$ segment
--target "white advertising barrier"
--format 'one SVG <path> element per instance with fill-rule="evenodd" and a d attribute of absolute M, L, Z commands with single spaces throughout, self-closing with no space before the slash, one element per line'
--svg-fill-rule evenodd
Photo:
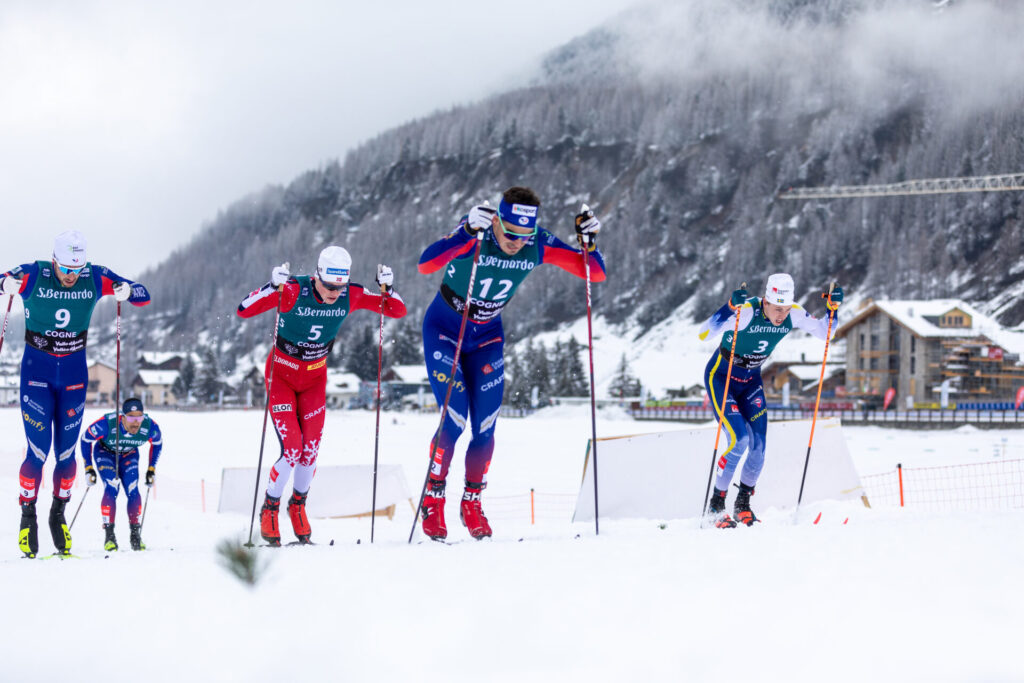
<path fill-rule="evenodd" d="M 319 518 L 351 516 L 370 513 L 373 499 L 373 467 L 368 465 L 353 466 L 332 466 L 318 467 L 310 491 L 306 506 L 308 516 Z M 218 512 L 251 514 L 252 510 L 256 468 L 223 468 Z M 411 499 L 402 468 L 397 465 L 378 466 L 376 505 L 378 513 L 388 507 Z M 264 468 L 256 505 L 261 505 L 264 498 L 268 474 Z M 282 511 L 286 505 L 292 491 L 290 484 L 282 498 Z"/>
<path fill-rule="evenodd" d="M 716 426 L 712 425 L 684 430 L 598 440 L 598 497 L 601 518 L 681 519 L 701 516 L 714 446 Z M 793 508 L 798 498 L 811 424 L 810 419 L 768 423 L 765 461 L 752 501 L 755 511 L 771 508 Z M 861 498 L 865 493 L 847 448 L 839 419 L 818 419 L 801 504 L 827 499 L 846 500 Z M 593 470 L 588 450 L 583 480 L 577 500 L 574 521 L 585 521 L 594 519 L 594 491 Z M 719 445 L 719 458 L 727 446 L 727 435 L 723 430 Z M 744 454 L 733 476 L 733 482 L 738 483 L 745 458 Z M 731 506 L 737 488 L 730 486 L 728 510 Z"/>

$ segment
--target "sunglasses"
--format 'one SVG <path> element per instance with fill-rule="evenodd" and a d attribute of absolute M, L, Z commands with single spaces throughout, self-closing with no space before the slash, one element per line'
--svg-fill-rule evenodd
<path fill-rule="evenodd" d="M 138 424 L 142 422 L 145 416 L 138 416 L 122 415 L 122 416 L 126 423 L 131 424 Z"/>
<path fill-rule="evenodd" d="M 525 233 L 515 232 L 508 229 L 499 214 L 499 223 L 506 238 L 513 240 L 527 240 L 534 236 L 537 232 L 537 227 L 536 223 L 529 233 Z"/>
<path fill-rule="evenodd" d="M 75 274 L 75 275 L 80 274 L 85 267 L 84 265 L 79 267 L 69 267 L 56 263 L 56 267 L 61 273 L 66 275 Z"/>
<path fill-rule="evenodd" d="M 335 292 L 343 290 L 347 285 L 347 284 L 336 285 L 328 283 L 320 279 L 320 285 L 326 290 L 331 292 Z"/>

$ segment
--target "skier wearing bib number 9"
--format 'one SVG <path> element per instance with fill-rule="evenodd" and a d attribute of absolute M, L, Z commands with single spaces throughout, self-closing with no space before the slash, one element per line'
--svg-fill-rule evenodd
<path fill-rule="evenodd" d="M 18 266 L 0 276 L 0 288 L 5 294 L 22 296 L 26 321 L 26 342 L 21 369 L 20 391 L 22 415 L 29 449 L 20 470 L 20 505 L 22 514 L 18 545 L 26 557 L 35 557 L 38 551 L 36 501 L 44 464 L 52 444 L 57 460 L 53 474 L 53 499 L 49 514 L 49 525 L 57 554 L 70 555 L 71 539 L 64 515 L 77 469 L 74 453 L 80 432 L 89 380 L 85 352 L 88 330 L 94 308 L 101 296 L 114 295 L 118 302 L 127 301 L 138 307 L 150 303 L 150 294 L 142 285 L 121 277 L 106 268 L 86 261 L 86 238 L 79 231 L 68 231 L 56 236 L 51 259 Z"/>
<path fill-rule="evenodd" d="M 426 312 L 423 324 L 424 351 L 429 380 L 440 407 L 445 399 L 466 301 L 478 233 L 482 233 L 482 242 L 459 359 L 447 412 L 442 427 L 431 442 L 432 462 L 422 509 L 422 529 L 434 541 L 447 537 L 444 513 L 446 479 L 457 440 L 469 422 L 472 432 L 465 459 L 465 485 L 459 516 L 473 538 L 491 537 L 492 530 L 482 509 L 481 497 L 494 447 L 494 432 L 504 390 L 502 311 L 526 276 L 537 266 L 547 262 L 581 278 L 586 277 L 582 253 L 538 225 L 540 200 L 532 190 L 524 187 L 513 187 L 505 191 L 497 211 L 485 205 L 474 206 L 450 234 L 428 247 L 420 257 L 419 273 L 427 274 L 445 269 L 440 289 Z M 591 281 L 598 282 L 605 280 L 604 262 L 594 242 L 601 225 L 591 211 L 576 216 L 576 234 L 588 237 Z"/>
<path fill-rule="evenodd" d="M 271 281 L 248 295 L 238 307 L 237 314 L 246 319 L 277 308 L 280 314 L 275 348 L 271 349 L 265 367 L 270 415 L 281 445 L 281 455 L 270 471 L 265 501 L 260 512 L 261 537 L 273 546 L 280 546 L 281 540 L 278 519 L 281 497 L 294 469 L 293 493 L 288 505 L 288 511 L 298 543 L 311 544 L 311 530 L 304 506 L 314 474 L 325 417 L 326 399 L 327 359 L 341 326 L 351 311 L 362 309 L 377 312 L 392 318 L 402 318 L 406 313 L 405 303 L 392 288 L 394 277 L 389 266 L 378 265 L 376 280 L 378 287 L 376 292 L 348 280 L 352 261 L 347 249 L 330 245 L 321 252 L 315 276 L 290 275 L 287 263 L 272 269 Z"/>
<path fill-rule="evenodd" d="M 716 464 L 715 488 L 708 507 L 708 516 L 717 528 L 734 528 L 737 521 L 749 526 L 759 521 L 750 508 L 750 500 L 764 462 L 767 425 L 767 409 L 760 368 L 778 344 L 795 326 L 824 341 L 828 333 L 828 317 L 832 317 L 832 334 L 836 331 L 835 314 L 843 298 L 843 289 L 837 286 L 829 294 L 825 293 L 827 317 L 815 318 L 794 301 L 794 280 L 788 273 L 769 275 L 764 298 L 750 297 L 745 289 L 734 290 L 729 301 L 704 323 L 699 334 L 702 340 L 726 330 L 705 371 L 705 388 L 728 436 L 728 445 Z M 727 490 L 741 456 L 746 449 L 748 454 L 740 479 L 739 490 L 734 505 L 735 521 L 725 511 Z M 737 315 L 738 330 L 723 418 L 723 399 Z"/>

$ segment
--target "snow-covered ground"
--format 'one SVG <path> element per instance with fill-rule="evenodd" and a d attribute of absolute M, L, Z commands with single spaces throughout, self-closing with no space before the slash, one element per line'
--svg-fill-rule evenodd
<path fill-rule="evenodd" d="M 793 525 L 790 512 L 762 510 L 763 525 L 731 531 L 700 530 L 693 520 L 603 521 L 597 538 L 591 524 L 570 524 L 564 507 L 540 513 L 536 526 L 520 510 L 491 514 L 496 537 L 490 542 L 470 542 L 456 515 L 462 468 L 456 458 L 447 515 L 452 546 L 428 542 L 406 546 L 412 510 L 399 505 L 394 521 L 378 518 L 375 545 L 369 545 L 369 520 L 313 520 L 316 547 L 258 550 L 269 564 L 264 580 L 250 590 L 220 567 L 214 547 L 219 540 L 248 534 L 249 517 L 213 513 L 221 467 L 255 465 L 263 412 L 155 413 L 168 443 L 157 472 L 163 491 L 150 501 L 144 534 L 149 551 L 102 553 L 98 490 L 91 493 L 73 530 L 75 552 L 87 559 L 35 561 L 17 559 L 17 470 L 24 451 L 19 412 L 0 409 L 0 488 L 9 504 L 7 522 L 0 526 L 0 599 L 5 627 L 0 643 L 0 681 L 101 680 L 517 681 L 838 680 L 1024 680 L 1024 668 L 1016 654 L 1024 603 L 1017 576 L 1024 561 L 1020 532 L 1024 511 L 942 514 L 835 503 L 818 504 Z M 485 502 L 528 492 L 574 494 L 578 490 L 590 424 L 586 408 L 554 408 L 525 419 L 502 419 Z M 891 470 L 897 462 L 914 467 L 1024 456 L 1020 431 L 911 432 L 877 428 L 849 428 L 844 431 L 861 475 Z M 381 463 L 402 465 L 411 489 L 422 483 L 434 415 L 386 414 L 382 417 Z M 320 465 L 368 464 L 373 460 L 374 414 L 369 412 L 333 412 L 328 415 Z M 612 410 L 599 412 L 599 437 L 679 428 L 678 423 L 637 423 Z M 45 521 L 49 489 L 41 499 L 41 551 L 51 548 Z M 127 523 L 122 496 L 118 514 L 119 541 L 127 547 Z M 208 513 L 200 511 L 199 480 L 206 480 Z M 265 465 L 276 457 L 277 441 L 270 434 Z M 84 489 L 77 489 L 69 510 L 76 508 Z"/>

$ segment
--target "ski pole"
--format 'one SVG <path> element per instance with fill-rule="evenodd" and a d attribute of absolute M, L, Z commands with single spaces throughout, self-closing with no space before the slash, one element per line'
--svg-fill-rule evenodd
<path fill-rule="evenodd" d="M 809 439 L 797 502 L 794 512 L 794 522 L 796 521 L 802 498 L 812 445 L 821 395 L 827 357 L 830 342 L 832 325 L 835 311 L 832 307 L 832 301 L 831 297 L 836 282 L 832 282 L 826 295 L 826 307 L 828 311 L 828 322 L 824 353 L 821 368 Z"/>
<path fill-rule="evenodd" d="M 86 488 L 86 490 L 82 497 L 70 524 L 68 527 L 69 533 L 73 527 L 79 513 L 81 509 L 85 499 L 92 487 L 91 486 Z"/>
<path fill-rule="evenodd" d="M 119 300 L 116 305 L 116 379 L 115 402 L 115 412 L 117 416 L 115 434 L 115 449 L 117 453 L 118 460 L 122 455 L 119 448 L 119 436 L 121 429 L 120 380 L 120 348 L 121 326 L 121 303 Z"/>
<path fill-rule="evenodd" d="M 8 305 L 4 317 L 3 326 L 1 331 L 0 329 L 0 350 L 2 350 L 3 344 L 4 339 L 7 327 L 9 314 L 13 303 L 14 298 L 13 294 L 9 296 Z"/>
<path fill-rule="evenodd" d="M 140 521 L 140 534 L 145 520 L 146 512 L 148 505 L 148 500 L 151 489 L 151 487 L 147 487 L 146 495 L 145 497 L 143 509 Z"/>
<path fill-rule="evenodd" d="M 453 388 L 470 308 L 473 288 L 484 235 L 484 230 L 479 230 L 476 235 L 477 242 L 475 247 L 465 302 L 451 370 L 449 376 L 446 396 L 442 407 L 439 425 L 432 440 L 430 456 L 426 476 L 425 476 L 408 541 L 411 544 L 419 518 L 431 469 L 446 416 Z"/>
<path fill-rule="evenodd" d="M 741 306 L 733 306 L 731 300 L 728 306 L 735 312 L 734 333 L 733 333 L 726 379 L 720 409 L 717 405 L 718 419 L 714 449 L 706 490 L 705 500 L 702 509 L 702 517 L 701 526 L 703 526 L 703 517 L 707 515 L 708 504 L 710 495 L 711 483 L 717 457 L 722 424 L 725 418 L 725 409 L 728 398 L 728 391 L 736 346 Z M 713 378 L 709 378 L 709 388 L 713 390 Z M 741 289 L 746 289 L 746 283 L 741 283 Z M 714 397 L 711 395 L 712 402 Z"/>
<path fill-rule="evenodd" d="M 596 401 L 593 350 L 592 319 L 592 303 L 591 282 L 589 258 L 589 234 L 578 234 L 584 264 L 586 285 L 586 297 L 588 332 L 589 371 L 592 425 L 591 452 L 593 457 L 595 524 L 595 535 L 599 535 L 598 475 L 596 432 Z M 581 213 L 592 213 L 586 203 L 581 206 Z"/>
<path fill-rule="evenodd" d="M 280 318 L 280 299 L 283 289 L 283 285 L 278 288 L 279 300 L 275 312 L 275 320 L 270 353 L 270 370 L 267 380 L 267 386 L 266 403 L 262 428 L 257 471 L 254 487 L 254 494 L 248 542 L 244 546 L 253 548 L 252 537 L 259 488 L 262 463 L 270 404 L 272 384 L 275 364 L 274 359 L 276 351 L 276 343 Z"/>
<path fill-rule="evenodd" d="M 381 304 L 379 329 L 378 364 L 376 394 L 376 423 L 373 470 L 373 484 L 371 514 L 371 545 L 374 541 L 375 519 L 377 484 L 381 403 L 381 383 L 384 316 L 384 305 L 387 295 L 386 286 L 381 284 Z"/>

